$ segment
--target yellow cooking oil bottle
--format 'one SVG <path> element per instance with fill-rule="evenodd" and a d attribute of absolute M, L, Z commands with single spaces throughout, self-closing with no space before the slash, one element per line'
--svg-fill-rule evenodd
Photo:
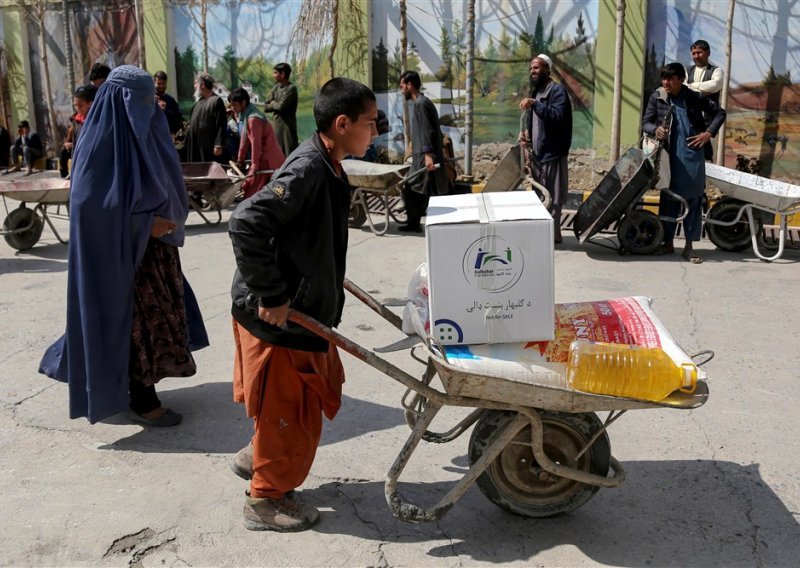
<path fill-rule="evenodd" d="M 649 348 L 632 345 L 607 343 L 580 340 L 571 342 L 567 370 L 569 384 L 574 389 L 585 392 L 653 401 L 660 401 L 676 390 L 688 393 L 694 392 L 698 376 L 697 366 L 689 362 L 682 364 L 674 361 L 669 355 L 659 348 Z"/>

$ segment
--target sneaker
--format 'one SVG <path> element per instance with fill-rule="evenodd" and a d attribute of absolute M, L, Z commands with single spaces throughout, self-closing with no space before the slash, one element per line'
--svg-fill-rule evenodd
<path fill-rule="evenodd" d="M 229 464 L 230 468 L 236 475 L 245 480 L 251 480 L 253 476 L 253 447 L 252 442 L 242 449 L 230 459 Z"/>
<path fill-rule="evenodd" d="M 301 504 L 292 498 L 285 495 L 281 499 L 263 498 L 253 498 L 247 491 L 243 514 L 245 527 L 249 530 L 258 531 L 268 530 L 279 532 L 297 532 L 306 530 L 314 526 L 319 520 L 319 513 L 316 508 Z"/>

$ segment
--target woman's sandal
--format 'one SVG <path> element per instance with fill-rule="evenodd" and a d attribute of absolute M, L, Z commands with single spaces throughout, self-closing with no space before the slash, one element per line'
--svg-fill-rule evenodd
<path fill-rule="evenodd" d="M 176 426 L 182 422 L 182 415 L 169 409 L 167 409 L 160 417 L 151 419 L 143 416 L 129 409 L 128 416 L 131 421 L 136 423 L 152 427 L 160 428 Z"/>

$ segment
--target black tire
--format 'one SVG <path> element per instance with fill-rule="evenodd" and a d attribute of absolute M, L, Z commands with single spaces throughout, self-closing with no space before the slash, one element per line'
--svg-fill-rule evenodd
<path fill-rule="evenodd" d="M 367 214 L 359 200 L 352 200 L 349 211 L 348 226 L 352 228 L 359 228 L 363 225 L 367 218 Z"/>
<path fill-rule="evenodd" d="M 724 226 L 711 223 L 705 223 L 706 233 L 710 241 L 721 250 L 729 252 L 739 252 L 750 248 L 752 244 L 750 226 L 745 213 L 739 222 L 731 226 Z M 708 212 L 708 218 L 715 221 L 729 222 L 734 220 L 745 203 L 741 201 L 730 199 L 723 199 L 714 205 Z M 762 221 L 756 213 L 754 219 L 759 235 L 762 231 Z"/>
<path fill-rule="evenodd" d="M 32 221 L 32 226 L 27 230 L 20 232 L 7 232 L 4 237 L 9 246 L 17 250 L 22 251 L 32 248 L 39 240 L 43 231 L 44 225 L 43 219 L 33 210 L 28 208 L 23 204 L 18 208 L 10 212 L 3 223 L 3 227 L 4 231 L 12 231 L 29 226 Z"/>
<path fill-rule="evenodd" d="M 572 511 L 585 504 L 598 491 L 599 487 L 551 475 L 537 468 L 530 445 L 530 426 L 519 433 L 477 480 L 478 487 L 490 501 L 509 512 L 526 517 L 548 517 Z M 605 477 L 608 473 L 611 455 L 608 435 L 605 431 L 577 461 L 573 458 L 580 450 L 602 427 L 602 421 L 593 413 L 567 413 L 539 411 L 544 427 L 543 448 L 546 455 L 555 462 Z M 474 464 L 491 444 L 515 418 L 515 412 L 491 410 L 485 413 L 476 424 L 470 440 L 469 451 L 470 464 Z"/>
<path fill-rule="evenodd" d="M 664 225 L 656 214 L 645 210 L 634 210 L 625 214 L 617 226 L 617 235 L 620 247 L 634 254 L 645 255 L 654 253 L 662 243 L 664 238 Z"/>

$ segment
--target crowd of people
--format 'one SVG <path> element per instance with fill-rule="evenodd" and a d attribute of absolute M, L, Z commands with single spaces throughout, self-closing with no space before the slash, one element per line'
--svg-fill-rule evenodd
<path fill-rule="evenodd" d="M 245 173 L 244 198 L 229 218 L 229 231 L 236 268 L 231 291 L 233 341 L 233 399 L 242 403 L 255 428 L 250 443 L 231 459 L 231 470 L 250 482 L 244 501 L 244 525 L 251 530 L 298 531 L 311 527 L 320 519 L 316 508 L 297 499 L 294 492 L 307 478 L 319 443 L 323 415 L 332 420 L 340 407 L 344 371 L 335 346 L 290 321 L 290 310 L 300 311 L 333 328 L 342 320 L 351 189 L 341 162 L 348 157 L 362 157 L 387 122 L 370 88 L 347 78 L 334 78 L 321 87 L 312 107 L 317 132 L 299 145 L 296 130 L 297 95 L 287 63 L 274 68 L 276 84 L 261 111 L 244 88 L 234 88 L 224 102 L 214 91 L 214 78 L 200 73 L 195 82 L 197 99 L 189 117 L 184 160 L 198 162 L 233 160 Z M 178 103 L 166 93 L 168 77 L 161 71 L 152 76 L 135 66 L 110 68 L 92 68 L 89 82 L 74 92 L 75 113 L 60 156 L 62 174 L 71 176 L 66 332 L 43 355 L 40 372 L 69 384 L 69 417 L 85 417 L 93 423 L 125 411 L 132 421 L 154 428 L 179 425 L 182 414 L 161 404 L 154 386 L 164 377 L 188 377 L 198 372 L 192 353 L 209 345 L 199 305 L 181 268 L 180 256 L 189 204 L 174 138 L 184 126 Z M 703 90 L 719 82 L 719 73 L 708 65 L 706 42 L 695 42 L 688 84 L 683 66 L 672 62 L 661 70 L 662 85 L 650 97 L 641 127 L 667 146 L 672 172 L 670 189 L 687 201 L 685 258 L 696 263 L 691 242 L 699 237 L 706 149 L 726 115 Z M 571 104 L 565 88 L 552 79 L 553 59 L 540 53 L 530 63 L 531 92 L 519 104 L 529 173 L 553 194 L 551 209 L 557 227 L 568 186 L 567 158 L 572 140 Z M 408 218 L 402 232 L 420 232 L 429 197 L 450 192 L 442 134 L 435 105 L 424 95 L 418 72 L 404 71 L 398 87 L 410 107 L 413 169 L 425 173 L 418 184 L 403 191 Z M 41 141 L 23 120 L 16 143 L 6 151 L 28 169 L 41 153 Z M 231 151 L 228 147 L 231 114 L 239 144 Z M 676 218 L 675 202 L 664 201 L 664 215 Z M 663 244 L 665 254 L 673 251 L 674 228 Z"/>
<path fill-rule="evenodd" d="M 719 104 L 719 95 L 723 81 L 722 70 L 709 63 L 710 47 L 705 40 L 697 40 L 691 46 L 692 65 L 688 73 L 682 64 L 675 62 L 664 65 L 660 70 L 661 84 L 649 98 L 641 123 L 641 131 L 661 142 L 669 158 L 670 183 L 667 191 L 660 194 L 659 215 L 665 219 L 665 237 L 656 253 L 666 255 L 675 253 L 674 242 L 678 219 L 682 218 L 685 242 L 682 258 L 693 264 L 702 263 L 702 257 L 694 253 L 693 244 L 701 238 L 702 212 L 705 202 L 705 161 L 711 159 L 713 154 L 711 141 L 725 122 L 726 114 Z M 545 187 L 552 197 L 550 211 L 555 221 L 555 244 L 562 241 L 560 226 L 562 206 L 568 195 L 568 159 L 572 138 L 572 108 L 566 89 L 551 78 L 553 61 L 547 54 L 540 54 L 532 59 L 530 66 L 531 92 L 519 104 L 520 110 L 524 112 L 520 140 L 526 148 L 528 172 L 537 183 Z"/>

